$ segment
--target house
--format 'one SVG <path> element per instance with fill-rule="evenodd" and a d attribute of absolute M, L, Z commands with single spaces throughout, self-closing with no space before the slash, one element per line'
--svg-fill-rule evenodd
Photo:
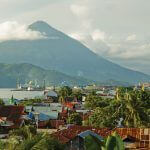
<path fill-rule="evenodd" d="M 85 144 L 84 146 L 85 140 L 85 138 L 90 135 L 91 135 L 97 138 L 101 141 L 103 141 L 103 138 L 97 134 L 92 131 L 88 130 L 85 131 L 78 134 L 77 135 L 76 137 L 71 140 L 67 143 L 66 150 L 85 150 Z"/>
<path fill-rule="evenodd" d="M 12 106 L 0 106 L 0 117 L 3 122 L 0 123 L 0 127 L 4 129 L 11 129 L 18 128 L 22 125 L 24 121 L 23 117 L 24 113 L 24 106 L 14 106 L 10 105 Z"/>
<path fill-rule="evenodd" d="M 44 95 L 45 99 L 44 102 L 47 103 L 58 102 L 58 94 L 56 92 L 51 90 L 52 91 L 44 91 Z"/>
<path fill-rule="evenodd" d="M 61 130 L 53 134 L 53 136 L 57 138 L 61 142 L 65 144 L 67 144 L 67 148 L 73 148 L 76 150 L 78 147 L 78 150 L 82 150 L 82 146 L 83 140 L 81 139 L 89 133 L 91 134 L 91 132 L 95 134 L 100 136 L 101 138 L 105 138 L 112 134 L 113 132 L 117 132 L 121 137 L 124 142 L 126 150 L 134 149 L 139 150 L 149 150 L 150 148 L 150 128 L 116 128 L 112 129 L 106 128 L 94 128 L 90 126 L 82 126 L 72 125 L 67 128 L 68 129 Z M 82 141 L 80 146 L 78 141 Z"/>
<path fill-rule="evenodd" d="M 31 119 L 34 123 L 36 122 L 36 118 L 35 114 L 38 114 L 38 119 L 37 117 L 38 121 L 38 128 L 44 128 L 51 127 L 51 122 L 50 121 L 52 120 L 56 120 L 58 118 L 58 114 L 50 113 L 43 113 L 38 111 L 34 112 L 35 111 L 31 112 L 30 112 L 27 117 Z"/>
<path fill-rule="evenodd" d="M 58 139 L 61 143 L 66 144 L 66 149 L 64 150 L 84 150 L 84 143 L 85 137 L 88 137 L 86 136 L 91 135 L 99 139 L 100 140 L 104 140 L 102 139 L 104 138 L 93 131 L 84 129 L 86 130 L 83 129 L 83 128 L 80 130 L 74 128 L 74 125 L 72 128 L 71 126 L 67 129 L 61 130 L 53 134 L 54 137 Z"/>
<path fill-rule="evenodd" d="M 64 126 L 65 124 L 64 120 L 50 120 L 50 127 L 53 128 L 57 129 Z"/>

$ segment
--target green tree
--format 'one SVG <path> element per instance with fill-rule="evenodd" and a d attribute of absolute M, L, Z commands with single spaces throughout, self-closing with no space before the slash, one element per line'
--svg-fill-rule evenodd
<path fill-rule="evenodd" d="M 70 87 L 66 86 L 62 87 L 59 91 L 59 96 L 60 94 L 59 100 L 61 103 L 65 101 L 65 98 L 71 95 L 72 93 L 72 89 Z"/>
<path fill-rule="evenodd" d="M 102 141 L 101 141 L 97 138 L 95 136 L 89 135 L 87 137 L 86 136 L 84 141 L 85 147 L 85 149 L 88 150 L 101 150 L 101 147 L 104 145 Z"/>
<path fill-rule="evenodd" d="M 79 113 L 72 113 L 68 118 L 67 122 L 70 124 L 82 125 L 82 119 Z"/>
<path fill-rule="evenodd" d="M 0 105 L 4 105 L 5 104 L 3 100 L 3 99 L 0 98 Z"/>
<path fill-rule="evenodd" d="M 86 105 L 90 108 L 94 110 L 91 116 L 90 117 L 90 124 L 91 124 L 97 127 L 116 127 L 118 123 L 117 123 L 120 119 L 121 118 L 123 119 L 122 124 L 123 126 L 128 127 L 148 127 L 150 124 L 149 110 L 150 102 L 150 95 L 148 91 L 144 91 L 132 90 L 130 89 L 129 91 L 125 90 L 122 93 L 122 90 L 120 90 L 117 97 L 119 97 L 120 98 L 115 98 L 111 100 L 107 99 L 105 101 L 102 99 L 98 98 L 94 96 L 89 96 L 87 100 Z"/>
<path fill-rule="evenodd" d="M 36 128 L 32 126 L 24 126 L 24 127 L 10 131 L 9 135 L 12 136 L 18 136 L 22 138 L 23 140 L 26 139 L 30 139 L 35 135 L 37 134 Z"/>
<path fill-rule="evenodd" d="M 9 135 L 9 137 L 6 143 L 0 143 L 3 147 L 3 149 L 14 150 L 47 150 L 64 150 L 64 145 L 63 145 L 58 141 L 54 138 L 49 135 L 40 133 L 37 133 L 35 128 L 31 126 L 25 126 L 25 127 L 11 131 Z"/>
<path fill-rule="evenodd" d="M 102 146 L 102 150 L 125 150 L 125 147 L 123 142 L 119 135 L 115 132 L 116 133 L 114 133 L 110 136 L 108 136 L 106 142 L 105 140 L 105 144 Z"/>
<path fill-rule="evenodd" d="M 44 136 L 38 143 L 33 146 L 31 150 L 44 150 L 42 149 L 47 150 L 63 150 L 64 149 L 64 145 L 60 144 L 56 139 L 47 135 L 48 136 Z"/>
<path fill-rule="evenodd" d="M 112 128 L 117 126 L 117 121 L 115 120 L 119 119 L 119 116 L 115 115 L 114 111 L 112 110 L 113 111 L 109 110 L 114 108 L 112 107 L 113 108 L 107 107 L 103 108 L 97 107 L 89 118 L 89 125 L 96 127 L 104 128 L 107 127 L 112 127 Z"/>
<path fill-rule="evenodd" d="M 109 101 L 110 103 L 111 99 L 104 99 L 101 97 L 97 95 L 91 94 L 89 94 L 86 98 L 85 103 L 85 107 L 86 107 L 93 110 L 94 109 L 98 107 L 103 108 L 109 105 Z"/>
<path fill-rule="evenodd" d="M 126 93 L 126 98 L 124 98 L 123 108 L 122 108 L 124 112 L 124 116 L 123 114 L 124 121 L 123 122 L 126 127 L 144 127 L 148 126 L 149 123 L 148 108 L 145 104 L 148 104 L 148 102 L 150 99 L 150 97 L 145 96 L 146 94 L 144 90 L 144 92 L 142 91 L 131 91 L 133 92 Z"/>
<path fill-rule="evenodd" d="M 72 96 L 77 98 L 77 100 L 82 101 L 82 97 L 83 95 L 81 90 L 74 90 L 71 95 Z"/>
<path fill-rule="evenodd" d="M 5 142 L 1 140 L 0 141 L 0 150 L 4 150 L 4 149 L 6 146 Z"/>
<path fill-rule="evenodd" d="M 100 141 L 98 138 L 91 135 L 90 135 L 86 137 L 84 142 L 85 144 L 85 149 L 88 150 L 125 150 L 125 147 L 123 142 L 119 135 L 115 132 L 111 135 L 109 136 L 105 139 L 106 140 Z"/>

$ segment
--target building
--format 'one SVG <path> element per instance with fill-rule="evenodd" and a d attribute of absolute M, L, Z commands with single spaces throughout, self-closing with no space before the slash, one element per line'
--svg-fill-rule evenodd
<path fill-rule="evenodd" d="M 72 149 L 77 150 L 82 150 L 82 146 L 80 145 L 81 147 L 74 146 L 74 143 L 77 142 L 77 137 L 83 133 L 85 132 L 85 133 L 90 131 L 98 135 L 103 138 L 107 137 L 113 133 L 113 132 L 117 132 L 121 137 L 124 142 L 126 150 L 132 150 L 130 149 L 137 150 L 149 150 L 150 148 L 150 128 L 116 128 L 112 129 L 106 128 L 95 128 L 88 126 L 83 126 L 71 125 L 73 126 L 69 126 L 67 129 L 61 130 L 53 134 L 54 138 L 55 137 L 61 142 L 68 145 L 67 146 L 67 147 L 72 146 Z M 75 144 L 78 145 L 78 143 Z"/>
<path fill-rule="evenodd" d="M 4 129 L 11 129 L 18 128 L 23 125 L 24 121 L 23 117 L 24 113 L 24 106 L 0 106 L 0 117 L 3 122 L 0 123 L 0 127 Z"/>

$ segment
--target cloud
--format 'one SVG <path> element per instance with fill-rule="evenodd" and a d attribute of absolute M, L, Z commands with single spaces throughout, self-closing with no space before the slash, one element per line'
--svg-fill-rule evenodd
<path fill-rule="evenodd" d="M 144 30 L 145 28 L 142 29 L 144 22 L 140 21 L 141 28 L 139 25 L 137 16 L 142 5 L 146 9 L 143 11 L 149 11 L 146 5 L 139 1 L 136 4 L 136 9 L 130 4 L 134 2 L 129 2 L 129 0 L 121 2 L 117 0 L 112 0 L 110 3 L 110 0 L 82 0 L 84 1 L 76 0 L 70 7 L 71 12 L 79 19 L 80 25 L 76 31 L 72 31 L 69 35 L 74 38 L 80 41 L 88 47 L 94 52 L 108 59 L 117 63 L 123 62 L 122 64 L 126 66 L 126 63 L 129 68 L 132 63 L 131 68 L 138 68 L 138 63 L 140 64 L 143 62 L 149 64 L 150 50 L 150 41 L 143 37 L 143 31 L 141 35 L 140 29 Z M 133 25 L 132 22 L 136 22 L 136 26 Z M 143 17 L 147 21 L 146 15 Z M 135 62 L 135 67 L 133 67 L 133 62 Z"/>
<path fill-rule="evenodd" d="M 84 34 L 80 33 L 76 33 L 78 32 L 74 33 L 70 33 L 69 36 L 79 41 L 85 42 L 84 41 L 86 40 L 86 36 Z"/>
<path fill-rule="evenodd" d="M 149 70 L 150 60 L 149 62 L 150 52 L 149 54 L 150 49 L 149 45 L 150 41 L 149 27 L 150 21 L 149 17 L 150 11 L 149 7 L 150 5 L 150 0 L 141 1 L 143 0 L 78 0 L 40 0 L 20 0 L 0 0 L 0 14 L 4 14 L 0 19 L 0 23 L 9 20 L 16 20 L 23 23 L 30 23 L 37 20 L 46 20 L 50 24 L 56 28 L 68 34 L 72 37 L 80 41 L 96 53 L 104 57 L 117 63 L 125 66 L 132 67 L 137 68 L 142 70 L 144 65 L 140 68 L 140 64 L 144 62 L 147 66 L 145 70 Z M 14 35 L 12 32 L 5 34 L 10 36 L 0 36 L 0 40 L 9 39 L 22 39 L 21 36 L 22 34 L 18 36 Z M 31 36 L 22 36 L 27 38 L 33 37 L 33 31 Z M 23 29 L 26 33 L 27 29 Z M 40 38 L 42 36 L 38 33 Z M 66 20 L 68 21 L 61 21 Z"/>
<path fill-rule="evenodd" d="M 135 41 L 136 39 L 136 34 L 132 34 L 128 36 L 126 40 L 129 41 Z"/>
<path fill-rule="evenodd" d="M 88 8 L 87 7 L 83 5 L 74 4 L 70 6 L 70 8 L 73 14 L 74 14 L 78 17 L 83 17 L 87 16 L 88 10 Z"/>
<path fill-rule="evenodd" d="M 33 31 L 29 29 L 28 28 L 26 25 L 22 25 L 14 21 L 8 22 L 10 21 L 2 23 L 0 25 L 0 41 L 15 40 L 35 40 L 45 38 L 47 37 L 43 36 L 45 35 L 37 31 Z"/>
<path fill-rule="evenodd" d="M 105 41 L 106 37 L 106 33 L 102 31 L 101 31 L 98 29 L 97 29 L 93 31 L 92 35 L 92 39 L 95 41 L 102 40 L 100 41 Z"/>

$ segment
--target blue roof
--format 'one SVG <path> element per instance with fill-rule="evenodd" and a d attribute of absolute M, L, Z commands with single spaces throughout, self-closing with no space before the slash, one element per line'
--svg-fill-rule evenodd
<path fill-rule="evenodd" d="M 78 135 L 79 137 L 84 138 L 90 135 L 91 135 L 97 138 L 101 141 L 103 140 L 103 137 L 99 136 L 99 135 L 89 130 L 82 132 L 79 134 Z"/>
<path fill-rule="evenodd" d="M 56 116 L 52 114 L 48 115 L 43 113 L 39 113 L 38 121 L 39 120 L 40 121 L 44 121 L 52 119 L 57 119 L 57 116 Z M 29 117 L 31 119 L 35 118 L 34 117 L 34 112 L 30 112 L 27 117 Z"/>
<path fill-rule="evenodd" d="M 39 119 L 38 117 L 39 121 L 44 121 L 52 119 L 51 118 L 51 116 L 41 113 L 39 115 Z"/>

